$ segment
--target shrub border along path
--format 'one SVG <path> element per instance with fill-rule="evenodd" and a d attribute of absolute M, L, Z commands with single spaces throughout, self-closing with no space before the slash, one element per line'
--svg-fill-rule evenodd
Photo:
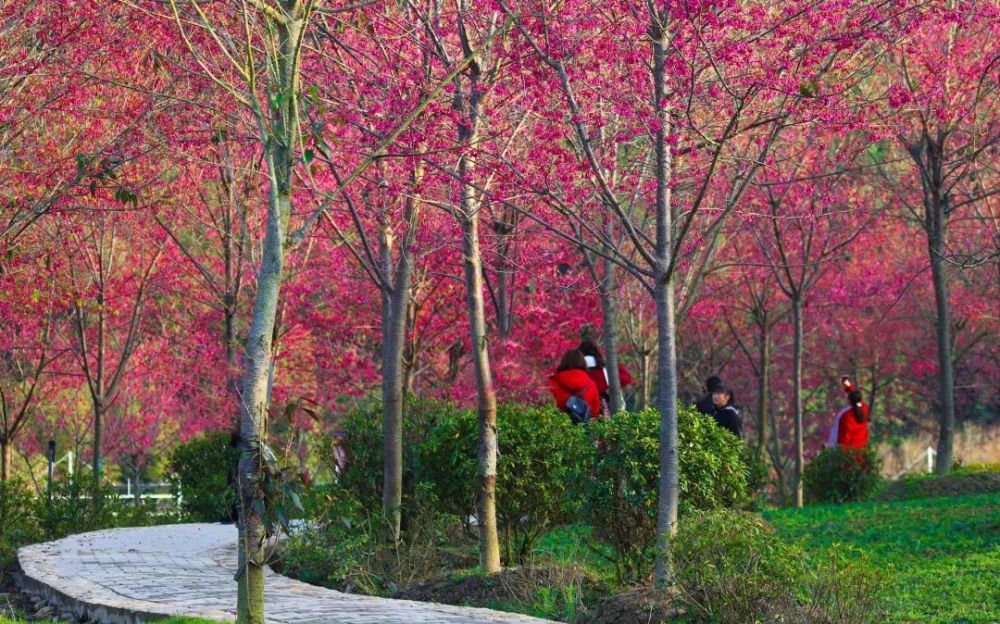
<path fill-rule="evenodd" d="M 82 619 L 114 624 L 132 624 L 175 616 L 184 616 L 232 622 L 238 588 L 235 579 L 237 530 L 231 525 L 207 524 L 186 524 L 99 531 L 20 548 L 18 555 L 23 589 L 74 613 Z M 546 620 L 488 610 L 347 594 L 298 582 L 267 570 L 265 612 L 267 621 L 284 624 L 431 624 L 543 624 Z"/>

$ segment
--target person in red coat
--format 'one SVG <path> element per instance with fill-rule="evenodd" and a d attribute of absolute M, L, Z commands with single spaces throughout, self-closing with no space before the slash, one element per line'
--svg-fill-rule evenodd
<path fill-rule="evenodd" d="M 864 401 L 861 393 L 848 378 L 844 377 L 841 381 L 845 391 L 848 396 L 849 405 L 838 412 L 828 442 L 828 446 L 840 445 L 849 448 L 865 448 L 869 441 L 868 425 L 870 420 L 870 408 Z"/>
<path fill-rule="evenodd" d="M 600 412 L 600 396 L 596 385 L 586 371 L 586 362 L 583 354 L 577 349 L 570 349 L 565 352 L 555 373 L 549 378 L 549 388 L 555 400 L 558 409 L 566 411 L 566 403 L 570 396 L 579 396 L 589 405 L 592 418 L 596 418 Z"/>
<path fill-rule="evenodd" d="M 608 376 L 604 359 L 595 343 L 589 339 L 583 339 L 578 349 L 585 357 L 586 371 L 597 387 L 601 402 L 601 414 L 606 417 L 611 416 Z M 618 366 L 620 386 L 624 388 L 631 384 L 633 380 L 625 368 L 620 365 Z"/>

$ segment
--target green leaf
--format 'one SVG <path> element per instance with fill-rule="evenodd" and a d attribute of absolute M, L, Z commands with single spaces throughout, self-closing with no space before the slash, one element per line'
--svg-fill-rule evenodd
<path fill-rule="evenodd" d="M 266 509 L 264 501 L 259 499 L 254 499 L 251 505 L 251 509 L 254 515 L 262 519 L 265 515 Z"/>
<path fill-rule="evenodd" d="M 306 149 L 304 153 L 304 160 L 305 164 L 310 164 L 311 162 L 314 158 L 314 154 L 313 150 L 310 149 Z"/>
<path fill-rule="evenodd" d="M 807 98 L 814 98 L 818 96 L 819 92 L 819 84 L 815 81 L 811 81 L 809 82 L 804 82 L 799 85 L 799 92 L 802 97 Z"/>

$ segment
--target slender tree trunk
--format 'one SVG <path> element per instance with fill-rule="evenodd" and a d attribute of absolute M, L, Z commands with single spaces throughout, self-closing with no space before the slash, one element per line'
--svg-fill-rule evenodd
<path fill-rule="evenodd" d="M 240 424 L 241 452 L 238 467 L 239 525 L 237 624 L 264 624 L 264 608 L 265 530 L 259 509 L 255 505 L 255 485 L 266 448 L 267 426 L 266 421 L 273 364 L 273 344 L 279 312 L 280 292 L 290 216 L 292 209 L 292 177 L 296 139 L 299 85 L 298 68 L 301 38 L 306 16 L 298 3 L 289 0 L 282 3 L 285 13 L 282 20 L 271 23 L 277 35 L 276 88 L 283 98 L 269 103 L 270 121 L 264 122 L 262 111 L 257 111 L 269 179 L 268 215 L 260 269 L 258 275 L 253 315 L 244 353 L 244 369 L 240 400 Z"/>
<path fill-rule="evenodd" d="M 509 224 L 503 223 L 494 228 L 497 233 L 499 254 L 497 272 L 497 319 L 498 337 L 502 340 L 508 338 L 512 330 L 512 300 L 513 272 L 508 254 L 511 246 L 506 229 Z"/>
<path fill-rule="evenodd" d="M 659 494 L 657 513 L 657 548 L 655 566 L 655 582 L 661 589 L 672 580 L 672 567 L 670 561 L 670 542 L 672 535 L 676 532 L 679 496 L 677 441 L 677 363 L 675 337 L 674 285 L 670 269 L 672 249 L 672 222 L 670 181 L 672 174 L 672 154 L 665 138 L 670 131 L 670 119 L 665 108 L 666 92 L 665 88 L 667 35 L 664 25 L 654 21 L 650 30 L 653 52 L 654 105 L 657 112 L 657 125 L 654 142 L 656 163 L 656 229 L 655 304 L 657 316 L 658 348 L 658 408 L 660 412 L 660 461 Z"/>
<path fill-rule="evenodd" d="M 608 383 L 608 387 L 610 408 L 613 414 L 619 412 L 625 408 L 619 372 L 617 330 L 617 312 L 613 295 L 615 288 L 615 268 L 613 263 L 609 258 L 604 258 L 604 275 L 600 289 L 602 312 L 603 336 Z"/>
<path fill-rule="evenodd" d="M 258 276 L 253 319 L 246 345 L 244 378 L 242 385 L 240 409 L 241 454 L 238 466 L 238 482 L 240 498 L 240 522 L 239 559 L 237 621 L 241 624 L 263 624 L 263 601 L 265 554 L 264 544 L 265 536 L 262 518 L 254 507 L 254 484 L 262 459 L 262 445 L 266 443 L 266 420 L 268 400 L 268 380 L 271 367 L 272 343 L 282 276 L 287 225 L 291 207 L 290 195 L 272 187 L 261 268 Z"/>
<path fill-rule="evenodd" d="M 757 453 L 762 459 L 767 454 L 769 397 L 770 371 L 771 361 L 769 329 L 766 317 L 761 327 L 761 345 L 759 355 L 758 419 Z"/>
<path fill-rule="evenodd" d="M 133 501 L 136 506 L 141 506 L 141 472 L 140 468 L 137 463 L 135 467 L 134 482 L 134 499 Z"/>
<path fill-rule="evenodd" d="M 92 393 L 92 400 L 94 411 L 94 433 L 92 459 L 92 467 L 95 492 L 95 496 L 99 494 L 100 481 L 103 470 L 103 422 L 106 398 L 104 372 L 105 327 L 104 308 L 104 284 L 102 276 L 97 301 L 99 308 L 98 313 L 96 367 L 96 376 Z M 98 254 L 98 262 L 104 263 L 103 254 Z M 86 358 L 87 354 L 83 352 L 83 357 Z"/>
<path fill-rule="evenodd" d="M 100 398 L 95 398 L 93 402 L 94 416 L 93 460 L 92 465 L 94 484 L 95 488 L 99 488 L 101 478 L 103 471 L 103 424 L 105 412 L 105 408 Z"/>
<path fill-rule="evenodd" d="M 640 360 L 641 388 L 637 409 L 644 410 L 650 406 L 652 393 L 652 373 L 652 354 L 647 350 L 643 350 Z"/>
<path fill-rule="evenodd" d="M 394 544 L 399 542 L 400 535 L 403 477 L 402 443 L 403 429 L 403 356 L 406 320 L 409 294 L 410 263 L 404 248 L 402 258 L 393 275 L 385 271 L 384 276 L 394 281 L 390 289 L 383 289 L 383 318 L 382 391 L 384 426 L 384 437 L 383 512 L 389 523 L 387 538 Z M 383 243 L 383 254 L 390 253 L 384 259 L 391 266 L 391 253 Z"/>
<path fill-rule="evenodd" d="M 945 218 L 943 206 L 932 206 L 933 211 L 929 244 L 929 249 L 936 308 L 936 337 L 938 360 L 939 392 L 939 434 L 936 471 L 941 474 L 949 472 L 952 468 L 954 460 L 953 451 L 955 420 L 954 375 L 951 336 L 951 308 L 944 256 L 945 240 Z"/>
<path fill-rule="evenodd" d="M 470 335 L 470 346 L 477 386 L 478 421 L 478 471 L 477 518 L 480 546 L 480 564 L 484 572 L 492 574 L 501 570 L 496 508 L 497 443 L 496 399 L 492 379 L 486 329 L 483 287 L 482 257 L 479 239 L 479 204 L 472 193 L 476 191 L 465 181 L 472 180 L 473 163 L 464 151 L 458 159 L 459 201 L 457 215 L 462 225 L 467 306 Z M 466 149 L 474 143 L 478 128 L 483 92 L 480 86 L 481 70 L 478 59 L 468 65 L 468 90 L 466 95 L 460 80 L 456 81 L 453 108 L 461 117 L 457 130 L 457 142 L 461 149 Z M 465 52 L 469 54 L 464 24 L 460 24 Z M 458 3 L 460 12 L 468 9 L 467 4 L 463 1 Z"/>
<path fill-rule="evenodd" d="M 478 232 L 478 212 L 470 209 L 462 219 L 466 286 L 471 346 L 477 386 L 479 426 L 478 461 L 479 482 L 478 505 L 478 522 L 480 542 L 480 566 L 488 573 L 500 572 L 500 559 L 496 512 L 497 431 L 496 420 L 496 401 L 491 377 L 482 289 L 481 257 Z M 463 193 L 469 192 L 467 186 Z"/>
<path fill-rule="evenodd" d="M 13 440 L 12 440 L 5 437 L 0 439 L 0 482 L 6 482 L 10 477 L 12 469 L 12 460 Z"/>
<path fill-rule="evenodd" d="M 658 382 L 657 403 L 660 414 L 660 471 L 657 525 L 657 550 L 655 574 L 657 585 L 662 588 L 671 581 L 672 572 L 670 562 L 670 539 L 676 531 L 679 499 L 679 469 L 677 433 L 677 369 L 673 288 L 673 280 L 658 277 L 656 300 L 658 332 Z"/>
<path fill-rule="evenodd" d="M 405 341 L 403 369 L 404 373 L 403 380 L 405 392 L 413 395 L 415 387 L 415 378 L 417 370 L 417 342 L 414 336 L 415 328 L 415 313 L 412 301 L 407 303 L 407 312 L 406 329 L 403 336 L 409 336 Z"/>
<path fill-rule="evenodd" d="M 804 465 L 803 436 L 802 368 L 803 340 L 802 301 L 800 295 L 796 294 L 792 296 L 793 329 L 793 403 L 795 463 L 794 488 L 795 507 L 803 507 L 803 489 L 802 476 Z"/>

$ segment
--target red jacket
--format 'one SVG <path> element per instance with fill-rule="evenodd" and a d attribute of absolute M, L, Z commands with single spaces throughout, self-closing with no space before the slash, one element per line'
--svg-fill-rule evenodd
<path fill-rule="evenodd" d="M 869 439 L 868 427 L 869 419 L 869 409 L 868 405 L 862 402 L 860 410 L 863 416 L 862 422 L 858 422 L 855 410 L 853 407 L 844 411 L 839 420 L 838 424 L 837 441 L 838 445 L 850 448 L 863 448 L 867 446 Z"/>
<path fill-rule="evenodd" d="M 609 387 L 606 376 L 605 369 L 597 367 L 587 369 L 587 373 L 590 377 L 597 387 L 599 395 L 606 395 Z M 631 384 L 633 380 L 631 376 L 620 364 L 618 368 L 621 386 L 623 388 Z"/>
<path fill-rule="evenodd" d="M 585 371 L 580 369 L 572 369 L 554 373 L 549 380 L 549 388 L 556 401 L 557 408 L 566 411 L 566 402 L 571 395 L 580 395 L 590 406 L 592 418 L 597 418 L 600 412 L 600 398 L 597 387 Z"/>
<path fill-rule="evenodd" d="M 869 439 L 868 429 L 870 409 L 868 405 L 862 401 L 859 408 L 852 405 L 842 413 L 837 424 L 837 444 L 849 448 L 863 448 L 867 446 Z M 852 383 L 844 388 L 848 394 L 856 388 Z M 859 423 L 857 416 L 859 409 L 862 417 Z"/>

